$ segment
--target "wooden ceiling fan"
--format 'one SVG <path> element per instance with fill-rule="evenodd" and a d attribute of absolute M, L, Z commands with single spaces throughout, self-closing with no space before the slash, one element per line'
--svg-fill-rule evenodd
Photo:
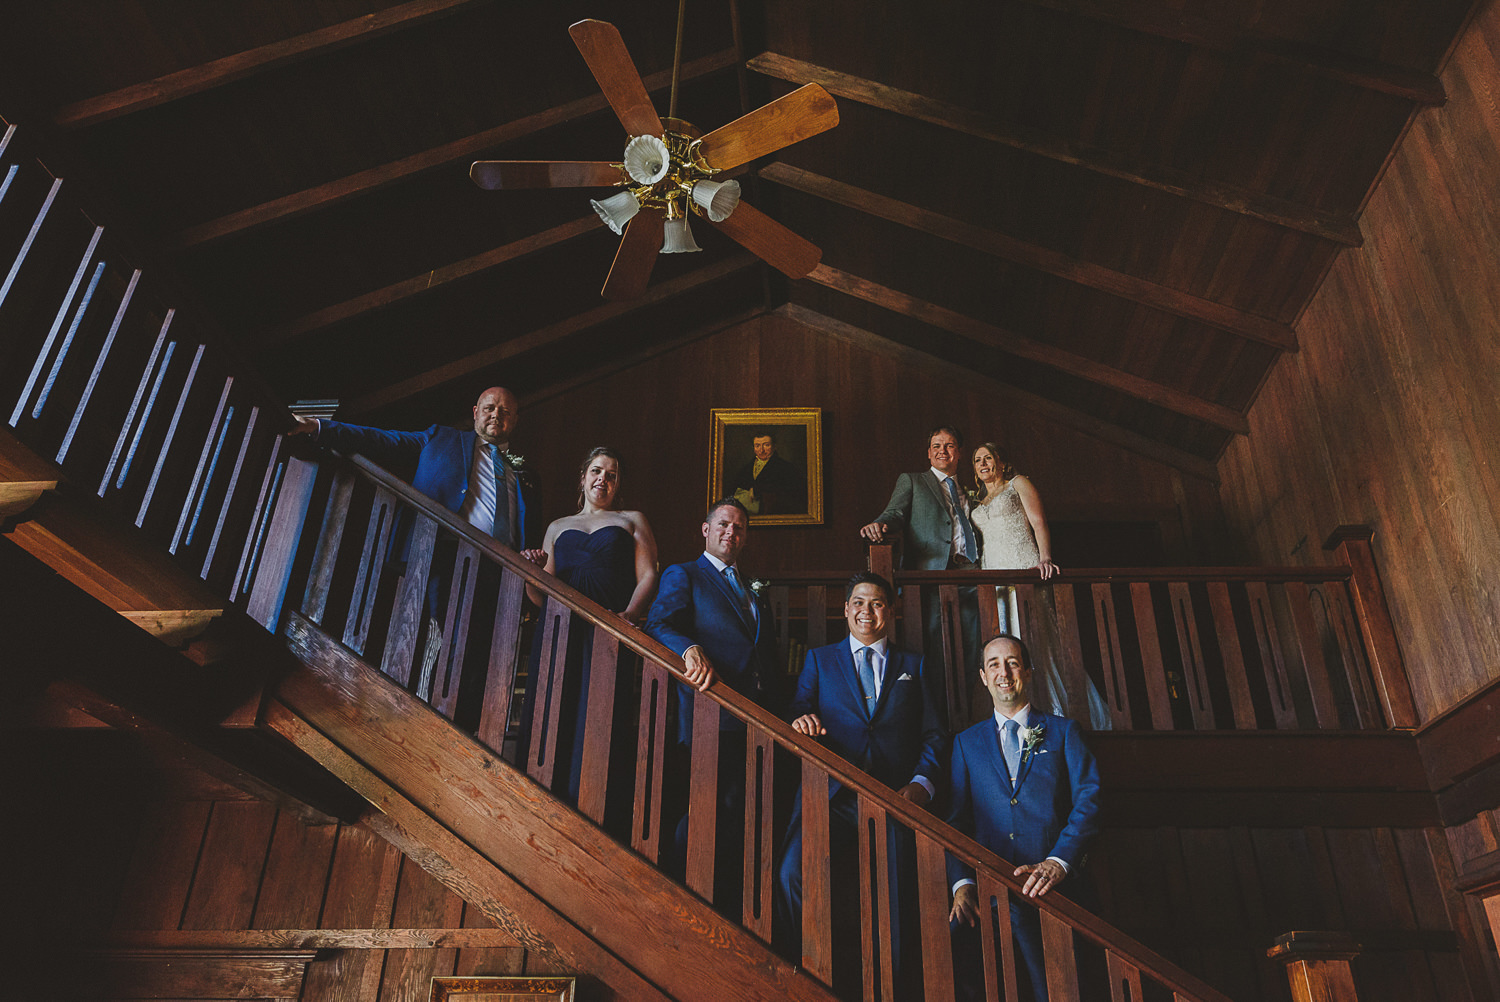
<path fill-rule="evenodd" d="M 607 226 L 624 235 L 601 293 L 606 299 L 625 300 L 642 296 L 658 254 L 699 250 L 686 223 L 691 214 L 705 219 L 771 265 L 794 279 L 810 273 L 820 261 L 821 249 L 740 200 L 737 180 L 715 180 L 715 176 L 838 125 L 838 112 L 833 98 L 820 86 L 811 83 L 705 135 L 675 116 L 681 33 L 674 68 L 670 116 L 660 118 L 615 25 L 584 19 L 568 29 L 608 102 L 630 136 L 621 162 L 559 161 L 475 161 L 470 168 L 471 179 L 485 190 L 618 186 L 626 190 L 593 205 Z"/>

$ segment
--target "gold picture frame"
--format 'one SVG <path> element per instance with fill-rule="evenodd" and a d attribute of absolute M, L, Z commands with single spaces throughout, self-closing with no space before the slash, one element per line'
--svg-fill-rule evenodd
<path fill-rule="evenodd" d="M 821 408 L 773 408 L 739 409 L 716 408 L 711 410 L 711 449 L 706 506 L 722 498 L 734 496 L 748 507 L 751 525 L 817 525 L 823 522 L 823 475 Z M 769 456 L 762 456 L 769 438 Z"/>
<path fill-rule="evenodd" d="M 433 977 L 428 1002 L 575 1002 L 576 977 L 470 976 L 472 977 Z"/>

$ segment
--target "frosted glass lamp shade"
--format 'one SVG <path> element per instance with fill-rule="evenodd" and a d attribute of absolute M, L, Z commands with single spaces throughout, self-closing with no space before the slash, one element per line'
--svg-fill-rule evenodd
<path fill-rule="evenodd" d="M 635 195 L 625 190 L 602 201 L 591 200 L 590 204 L 609 228 L 616 234 L 623 234 L 626 225 L 640 209 L 640 204 Z"/>
<path fill-rule="evenodd" d="M 654 184 L 666 177 L 671 165 L 669 151 L 661 139 L 654 136 L 645 135 L 632 138 L 625 148 L 624 163 L 627 172 L 636 183 L 644 185 Z"/>
<path fill-rule="evenodd" d="M 721 182 L 701 180 L 692 185 L 692 199 L 705 213 L 712 222 L 722 222 L 732 213 L 740 201 L 741 187 L 738 181 L 732 180 Z"/>
<path fill-rule="evenodd" d="M 699 252 L 703 249 L 697 245 L 689 227 L 686 215 L 680 218 L 666 220 L 662 253 L 684 253 Z"/>

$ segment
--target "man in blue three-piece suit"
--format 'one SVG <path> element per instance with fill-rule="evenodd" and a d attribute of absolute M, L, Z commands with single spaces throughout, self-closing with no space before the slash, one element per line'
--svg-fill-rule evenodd
<path fill-rule="evenodd" d="M 953 742 L 950 773 L 951 795 L 948 822 L 1017 867 L 1013 875 L 1026 877 L 1022 894 L 1035 899 L 1060 886 L 1072 898 L 1084 886 L 1079 873 L 1089 844 L 1098 831 L 1100 779 L 1096 761 L 1084 743 L 1080 726 L 1068 718 L 1037 712 L 1030 707 L 1032 672 L 1028 651 L 1019 639 L 1002 634 L 985 645 L 980 676 L 994 704 L 994 715 L 961 732 Z M 989 921 L 988 909 L 981 909 L 971 869 L 950 857 L 948 867 L 954 895 L 951 918 L 955 928 L 955 955 L 961 998 L 984 996 L 977 921 Z M 1021 961 L 1018 972 L 1021 987 L 1039 1002 L 1048 998 L 1038 910 L 1013 899 L 1010 906 L 1012 928 Z"/>
<path fill-rule="evenodd" d="M 843 641 L 809 651 L 787 714 L 795 731 L 823 739 L 827 747 L 902 796 L 924 807 L 933 800 L 947 742 L 934 693 L 921 656 L 897 649 L 886 637 L 892 600 L 891 585 L 877 574 L 862 571 L 847 582 L 844 611 L 850 635 Z M 854 792 L 831 780 L 829 854 L 835 860 L 834 900 L 849 900 L 859 892 L 849 884 L 849 863 L 858 859 L 858 804 Z M 800 795 L 795 803 L 778 870 L 778 919 L 789 945 L 801 939 L 803 845 Z M 910 833 L 896 828 L 890 851 L 893 966 L 900 972 L 902 945 L 915 946 L 912 923 L 917 913 L 910 890 L 913 855 Z M 837 940 L 853 938 L 854 942 L 834 950 L 850 962 L 857 947 L 859 921 L 842 908 L 833 915 Z"/>
<path fill-rule="evenodd" d="M 695 561 L 671 565 L 661 575 L 658 592 L 647 618 L 645 632 L 683 658 L 687 679 L 700 690 L 720 681 L 775 713 L 780 711 L 778 696 L 782 674 L 776 632 L 768 606 L 736 566 L 747 538 L 748 516 L 743 506 L 732 498 L 716 502 L 701 525 L 706 551 Z M 719 809 L 715 901 L 727 911 L 736 908 L 742 877 L 739 864 L 743 842 L 745 724 L 727 711 L 721 710 L 718 774 Z M 692 735 L 694 690 L 675 680 L 677 731 L 673 812 L 681 813 L 668 866 L 680 872 L 685 863 L 687 833 L 685 768 Z M 664 810 L 663 826 L 666 831 L 671 814 Z"/>

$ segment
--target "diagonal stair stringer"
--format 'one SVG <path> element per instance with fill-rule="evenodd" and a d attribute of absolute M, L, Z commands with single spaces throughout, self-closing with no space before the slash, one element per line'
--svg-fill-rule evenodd
<path fill-rule="evenodd" d="M 335 774 L 373 806 L 367 822 L 456 892 L 529 942 L 547 938 L 556 955 L 598 976 L 622 998 L 697 1000 L 710 991 L 716 998 L 746 1002 L 781 1000 L 834 1001 L 830 991 L 774 954 L 770 948 L 597 828 L 301 617 L 291 613 L 282 632 L 300 666 L 280 680 L 261 722 Z"/>

